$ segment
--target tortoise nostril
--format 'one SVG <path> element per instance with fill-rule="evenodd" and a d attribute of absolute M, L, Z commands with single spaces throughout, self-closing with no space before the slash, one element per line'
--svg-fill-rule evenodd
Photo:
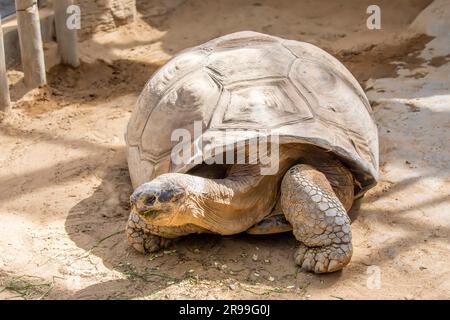
<path fill-rule="evenodd" d="M 157 198 L 153 195 L 151 195 L 147 197 L 144 202 L 145 204 L 145 205 L 149 206 L 153 205 L 156 199 Z"/>

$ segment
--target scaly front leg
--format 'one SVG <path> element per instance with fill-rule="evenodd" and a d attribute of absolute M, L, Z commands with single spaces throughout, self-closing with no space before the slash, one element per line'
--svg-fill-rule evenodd
<path fill-rule="evenodd" d="M 282 209 L 288 221 L 292 224 L 295 237 L 301 244 L 295 256 L 295 262 L 305 270 L 320 273 L 331 272 L 339 270 L 349 263 L 352 255 L 350 220 L 345 209 L 337 197 L 324 174 L 308 165 L 296 165 L 289 169 L 283 179 L 281 189 L 281 199 Z"/>
<path fill-rule="evenodd" d="M 126 229 L 127 239 L 129 244 L 138 251 L 142 253 L 158 251 L 165 248 L 170 244 L 171 240 L 161 237 L 157 235 L 151 234 L 151 230 L 153 227 L 147 224 L 144 219 L 137 214 L 131 211 L 127 224 Z"/>

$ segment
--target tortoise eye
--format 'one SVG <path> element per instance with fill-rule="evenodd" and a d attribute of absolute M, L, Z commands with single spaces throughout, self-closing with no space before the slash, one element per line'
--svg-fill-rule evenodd
<path fill-rule="evenodd" d="M 153 195 L 150 195 L 152 196 L 148 196 L 145 200 L 145 202 L 144 200 L 145 205 L 149 206 L 153 205 L 156 199 L 157 198 Z"/>

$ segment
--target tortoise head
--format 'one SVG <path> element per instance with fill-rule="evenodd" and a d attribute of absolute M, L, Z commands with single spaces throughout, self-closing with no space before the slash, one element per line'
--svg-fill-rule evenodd
<path fill-rule="evenodd" d="M 185 215 L 189 210 L 189 191 L 183 174 L 178 174 L 170 173 L 162 175 L 151 181 L 143 184 L 136 189 L 130 197 L 130 201 L 132 210 L 144 218 L 147 222 L 163 226 L 173 226 L 183 224 Z"/>

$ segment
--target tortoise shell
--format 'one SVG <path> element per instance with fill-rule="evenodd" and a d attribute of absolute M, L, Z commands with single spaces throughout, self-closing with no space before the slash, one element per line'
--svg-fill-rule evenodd
<path fill-rule="evenodd" d="M 376 183 L 378 176 L 378 132 L 372 116 L 371 107 L 362 89 L 354 77 L 339 61 L 323 50 L 308 43 L 284 39 L 259 33 L 246 31 L 231 34 L 214 39 L 202 45 L 184 50 L 165 64 L 149 79 L 138 100 L 128 125 L 126 135 L 128 164 L 133 187 L 137 186 L 167 172 L 185 173 L 195 166 L 195 161 L 176 165 L 172 160 L 171 151 L 178 142 L 171 139 L 173 131 L 181 128 L 193 133 L 190 143 L 195 144 L 199 138 L 206 144 L 227 146 L 241 139 L 248 139 L 255 136 L 278 134 L 280 143 L 301 143 L 312 144 L 334 154 L 354 173 L 356 190 L 360 195 Z M 194 124 L 195 120 L 202 124 L 201 136 L 194 136 Z M 192 159 L 200 157 L 198 150 L 193 152 Z"/>

